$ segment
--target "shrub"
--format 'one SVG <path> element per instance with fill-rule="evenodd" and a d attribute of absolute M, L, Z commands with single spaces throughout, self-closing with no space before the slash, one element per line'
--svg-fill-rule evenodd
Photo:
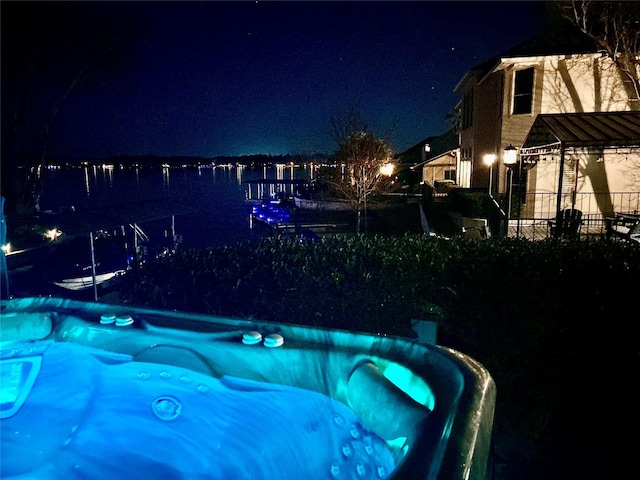
<path fill-rule="evenodd" d="M 563 462 L 581 462 L 580 456 L 597 447 L 587 439 L 616 436 L 610 413 L 620 409 L 621 400 L 629 396 L 619 378 L 636 378 L 637 356 L 634 331 L 637 320 L 637 289 L 640 284 L 640 249 L 637 244 L 618 242 L 564 242 L 553 240 L 533 242 L 522 239 L 494 238 L 480 242 L 459 237 L 449 241 L 415 234 L 402 237 L 333 237 L 314 242 L 270 239 L 205 250 L 186 250 L 148 264 L 145 268 L 128 273 L 119 283 L 122 303 L 294 323 L 412 337 L 411 318 L 430 319 L 440 323 L 439 343 L 460 350 L 484 364 L 496 381 L 498 392 L 494 431 L 498 450 L 522 443 L 528 446 L 517 453 L 522 456 L 559 456 Z M 602 451 L 597 453 L 600 462 L 611 461 Z M 599 393 L 596 401 L 590 397 L 595 388 Z M 571 449 L 565 448 L 569 434 Z"/>

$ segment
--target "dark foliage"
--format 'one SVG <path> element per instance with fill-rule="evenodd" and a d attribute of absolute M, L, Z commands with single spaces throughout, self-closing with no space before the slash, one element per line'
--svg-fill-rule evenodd
<path fill-rule="evenodd" d="M 614 459 L 615 452 L 603 441 L 621 434 L 620 416 L 631 416 L 629 381 L 637 375 L 638 352 L 636 335 L 638 287 L 640 283 L 640 247 L 624 242 L 566 242 L 495 238 L 481 242 L 460 238 L 444 240 L 415 235 L 402 237 L 341 237 L 306 243 L 271 239 L 214 249 L 182 251 L 123 277 L 119 286 L 123 303 L 226 315 L 396 335 L 412 336 L 411 319 L 430 319 L 440 322 L 439 342 L 473 356 L 487 367 L 497 383 L 498 393 L 494 431 L 498 458 L 518 458 L 528 462 L 535 461 L 538 478 L 562 478 L 565 466 L 582 478 L 597 478 Z"/>

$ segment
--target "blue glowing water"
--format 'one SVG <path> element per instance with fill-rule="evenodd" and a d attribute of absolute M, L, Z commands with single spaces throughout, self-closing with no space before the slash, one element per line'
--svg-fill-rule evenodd
<path fill-rule="evenodd" d="M 344 405 L 321 394 L 301 389 L 227 377 L 216 378 L 178 367 L 132 361 L 132 357 L 68 343 L 39 342 L 13 345 L 2 352 L 2 377 L 3 382 L 0 461 L 3 478 L 74 479 L 253 479 L 386 478 L 394 469 L 394 459 L 385 442 L 369 429 Z M 28 384 L 35 370 L 37 375 L 32 386 Z"/>

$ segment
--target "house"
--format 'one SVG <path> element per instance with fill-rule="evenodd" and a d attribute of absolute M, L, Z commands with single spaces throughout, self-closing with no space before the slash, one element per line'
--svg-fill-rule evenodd
<path fill-rule="evenodd" d="M 460 106 L 461 128 L 459 139 L 460 171 L 469 175 L 459 183 L 479 188 L 492 185 L 496 192 L 513 192 L 518 201 L 515 216 L 525 221 L 553 217 L 562 209 L 572 207 L 583 210 L 586 219 L 602 219 L 614 212 L 640 210 L 640 102 L 613 61 L 586 36 L 566 22 L 472 69 L 464 75 L 454 90 L 463 96 Z M 517 147 L 518 157 L 514 167 L 511 171 L 504 163 L 504 149 L 509 146 Z M 489 153 L 499 160 L 491 168 L 482 162 Z"/>
<path fill-rule="evenodd" d="M 464 187 L 469 187 L 468 181 L 469 175 L 461 168 L 459 156 L 458 141 L 458 136 L 452 129 L 439 136 L 430 136 L 401 153 L 398 157 L 400 163 L 410 165 L 412 170 L 421 170 L 421 181 L 433 187 L 438 182 L 452 183 Z"/>

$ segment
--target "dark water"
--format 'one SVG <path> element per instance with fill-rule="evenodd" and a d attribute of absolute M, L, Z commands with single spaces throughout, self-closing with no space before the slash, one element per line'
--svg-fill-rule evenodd
<path fill-rule="evenodd" d="M 44 190 L 40 205 L 43 210 L 64 211 L 72 207 L 78 211 L 99 209 L 106 206 L 117 207 L 119 218 L 129 218 L 146 232 L 153 241 L 172 229 L 172 214 L 176 233 L 181 236 L 185 247 L 199 247 L 218 246 L 249 239 L 264 235 L 264 229 L 251 228 L 249 217 L 251 207 L 245 200 L 249 187 L 244 181 L 258 178 L 305 179 L 309 177 L 308 167 L 274 166 L 263 168 L 251 168 L 242 166 L 169 168 L 158 167 L 138 168 L 115 168 L 90 167 L 48 170 L 44 176 Z M 147 211 L 160 203 L 165 205 L 161 214 L 150 215 Z M 154 221 L 147 220 L 151 216 L 157 217 Z"/>
<path fill-rule="evenodd" d="M 179 248 L 195 248 L 215 247 L 268 236 L 272 233 L 263 225 L 252 225 L 250 220 L 251 204 L 246 201 L 247 196 L 254 198 L 270 191 L 258 191 L 256 185 L 250 186 L 245 181 L 264 178 L 275 179 L 309 179 L 309 167 L 276 165 L 268 167 L 253 168 L 241 166 L 232 166 L 169 168 L 165 167 L 121 167 L 117 166 L 52 168 L 43 173 L 43 194 L 41 198 L 41 208 L 51 225 L 60 222 L 62 233 L 86 239 L 85 252 L 73 249 L 74 258 L 59 258 L 64 249 L 41 248 L 24 255 L 7 257 L 9 270 L 9 295 L 14 296 L 29 296 L 50 295 L 77 298 L 93 295 L 93 288 L 80 292 L 74 292 L 52 285 L 53 277 L 62 275 L 58 266 L 77 265 L 79 256 L 90 271 L 90 245 L 88 232 L 119 225 L 129 230 L 129 224 L 136 224 L 148 235 L 147 250 L 152 253 L 172 243 L 172 230 L 180 239 Z M 97 244 L 94 251 L 99 258 L 101 253 Z M 75 277 L 74 273 L 63 278 Z"/>

